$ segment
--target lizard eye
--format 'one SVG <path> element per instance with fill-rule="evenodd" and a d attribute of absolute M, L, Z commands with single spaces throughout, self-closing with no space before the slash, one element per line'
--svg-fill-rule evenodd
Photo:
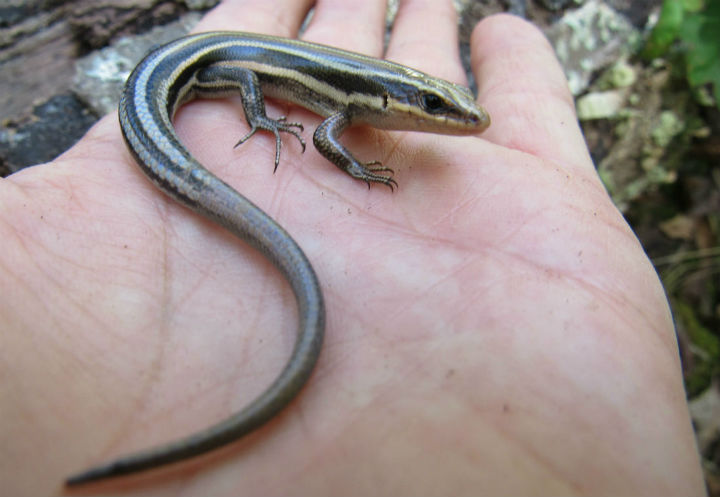
<path fill-rule="evenodd" d="M 443 100 L 439 97 L 437 95 L 428 93 L 421 96 L 420 100 L 423 107 L 427 112 L 432 113 L 437 113 L 443 110 L 445 107 Z"/>

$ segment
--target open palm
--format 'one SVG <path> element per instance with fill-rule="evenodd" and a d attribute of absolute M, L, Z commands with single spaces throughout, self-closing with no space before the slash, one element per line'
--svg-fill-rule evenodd
<path fill-rule="evenodd" d="M 163 470 L 98 486 L 98 491 L 171 493 L 185 488 L 200 494 L 571 494 L 702 494 L 703 488 L 684 397 L 673 326 L 662 288 L 639 243 L 606 194 L 586 150 L 562 73 L 542 35 L 520 20 L 502 15 L 482 22 L 473 36 L 473 65 L 479 84 L 479 100 L 489 111 L 494 123 L 482 137 L 457 137 L 352 129 L 343 140 L 360 160 L 379 159 L 396 171 L 397 192 L 351 180 L 310 147 L 304 155 L 295 141 L 285 139 L 279 171 L 273 175 L 274 138 L 260 134 L 236 150 L 231 146 L 248 130 L 238 101 L 191 102 L 179 111 L 175 122 L 181 139 L 202 162 L 279 221 L 303 247 L 321 279 L 328 313 L 325 347 L 310 384 L 282 415 L 246 438 L 214 454 Z M 52 163 L 25 170 L 0 182 L 2 254 L 1 353 L 0 479 L 12 495 L 57 493 L 67 473 L 194 432 L 238 410 L 268 385 L 283 366 L 293 345 L 296 315 L 291 290 L 263 257 L 217 226 L 167 199 L 146 179 L 125 150 L 115 115 L 102 119 L 79 144 Z M 456 55 L 455 21 L 449 2 L 421 6 L 404 1 L 386 57 L 462 84 L 464 76 Z M 319 6 L 304 39 L 381 56 L 383 1 Z M 294 36 L 309 2 L 277 0 L 271 13 L 266 2 L 224 2 L 197 29 L 233 29 Z M 301 109 L 275 101 L 267 112 L 314 128 L 321 119 Z"/>

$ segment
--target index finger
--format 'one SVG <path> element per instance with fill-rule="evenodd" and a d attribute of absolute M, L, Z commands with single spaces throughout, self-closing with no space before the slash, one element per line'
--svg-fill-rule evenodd
<path fill-rule="evenodd" d="M 486 18 L 477 25 L 471 38 L 472 54 L 472 64 L 478 84 L 479 100 L 489 110 L 493 124 L 483 135 L 485 139 L 500 145 L 573 167 L 586 169 L 594 167 L 578 124 L 573 101 L 566 79 L 550 44 L 539 30 L 524 20 L 510 15 L 497 15 Z"/>

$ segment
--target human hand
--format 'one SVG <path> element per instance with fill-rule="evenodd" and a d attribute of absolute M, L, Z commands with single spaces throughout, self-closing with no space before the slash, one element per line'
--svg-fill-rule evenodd
<path fill-rule="evenodd" d="M 260 134 L 235 151 L 232 146 L 247 130 L 239 105 L 221 101 L 192 101 L 175 117 L 178 133 L 196 157 L 288 228 L 315 266 L 326 298 L 328 322 L 324 352 L 308 386 L 283 414 L 250 436 L 218 452 L 165 470 L 107 483 L 107 491 L 218 494 L 568 494 L 702 494 L 702 482 L 686 408 L 672 323 L 662 288 L 644 252 L 600 184 L 578 128 L 568 87 L 548 45 L 537 31 L 520 20 L 501 15 L 484 21 L 473 34 L 473 60 L 480 100 L 494 120 L 490 130 L 475 138 L 355 129 L 346 133 L 345 144 L 362 160 L 380 159 L 395 170 L 400 189 L 394 193 L 350 179 L 309 147 L 304 156 L 295 142 L 286 140 L 278 173 L 272 175 L 274 138 Z M 79 144 L 51 164 L 25 170 L 0 182 L 4 275 L 0 312 L 4 456 L 0 474 L 9 495 L 59 493 L 64 476 L 95 464 L 189 434 L 241 409 L 269 384 L 282 367 L 294 342 L 294 297 L 270 263 L 226 232 L 167 199 L 146 179 L 126 152 L 114 114 L 98 123 Z M 449 2 L 405 2 L 400 9 L 386 58 L 464 84 L 457 53 L 454 15 Z M 321 4 L 303 38 L 377 56 L 382 55 L 384 2 L 335 2 Z M 310 1 L 223 2 L 196 30 L 233 29 L 294 37 Z M 319 117 L 281 103 L 269 106 L 269 114 L 315 127 Z"/>

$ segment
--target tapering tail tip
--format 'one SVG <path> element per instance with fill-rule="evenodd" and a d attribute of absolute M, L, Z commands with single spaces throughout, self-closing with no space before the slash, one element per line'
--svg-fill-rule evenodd
<path fill-rule="evenodd" d="M 120 474 L 115 466 L 111 464 L 109 465 L 94 467 L 82 472 L 69 476 L 65 481 L 65 487 L 75 487 L 89 483 L 117 476 Z"/>

